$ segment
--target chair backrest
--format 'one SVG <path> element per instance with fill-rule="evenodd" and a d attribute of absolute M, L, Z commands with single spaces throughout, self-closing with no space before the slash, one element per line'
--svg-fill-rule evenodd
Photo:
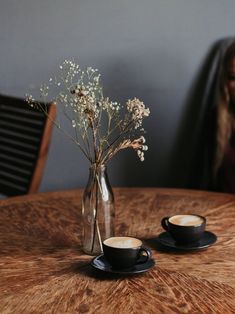
<path fill-rule="evenodd" d="M 0 96 L 0 193 L 8 196 L 12 196 L 32 193 L 36 193 L 40 184 L 48 150 L 51 136 L 53 123 L 56 113 L 56 106 L 53 104 L 47 104 L 48 112 L 48 116 L 41 112 L 31 107 L 22 99 L 5 96 Z"/>

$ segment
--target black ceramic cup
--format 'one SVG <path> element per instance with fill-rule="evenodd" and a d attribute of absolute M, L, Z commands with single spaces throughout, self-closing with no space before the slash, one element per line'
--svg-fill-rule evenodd
<path fill-rule="evenodd" d="M 142 241 L 136 238 L 128 237 L 112 237 L 107 239 L 103 243 L 103 249 L 104 255 L 107 260 L 113 268 L 118 269 L 133 267 L 134 265 L 147 262 L 151 257 L 151 250 L 142 246 L 143 245 Z"/>
<path fill-rule="evenodd" d="M 175 215 L 168 217 L 164 217 L 161 222 L 162 227 L 167 231 L 170 233 L 177 243 L 187 244 L 190 243 L 198 242 L 201 238 L 202 237 L 205 230 L 206 224 L 206 218 L 202 216 L 193 214 L 185 214 L 183 215 Z"/>

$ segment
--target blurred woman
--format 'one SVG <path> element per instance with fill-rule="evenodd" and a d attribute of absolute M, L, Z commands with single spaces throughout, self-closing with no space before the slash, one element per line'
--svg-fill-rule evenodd
<path fill-rule="evenodd" d="M 199 77 L 197 87 L 191 100 L 191 108 L 195 109 L 189 117 L 191 124 L 191 140 L 188 141 L 192 148 L 192 153 L 189 157 L 189 174 L 187 188 L 226 192 L 235 194 L 235 37 L 230 37 L 218 41 L 213 45 L 206 58 Z"/>
<path fill-rule="evenodd" d="M 213 156 L 212 172 L 212 184 L 214 189 L 225 192 L 235 193 L 235 41 L 228 48 L 225 53 L 222 64 L 217 98 L 217 103 L 215 107 L 215 115 L 216 119 L 215 124 L 215 148 Z"/>

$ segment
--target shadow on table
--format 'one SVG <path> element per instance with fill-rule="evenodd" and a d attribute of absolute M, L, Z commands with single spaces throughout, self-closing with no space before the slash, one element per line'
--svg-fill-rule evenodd
<path fill-rule="evenodd" d="M 90 263 L 92 259 L 92 257 L 89 261 L 77 262 L 72 265 L 71 266 L 71 271 L 75 273 L 76 274 L 77 273 L 86 277 L 88 277 L 103 281 L 104 280 L 117 280 L 135 277 L 135 278 L 138 276 L 143 276 L 144 273 L 134 274 L 124 274 L 110 273 L 106 272 L 96 269 L 93 268 Z"/>
<path fill-rule="evenodd" d="M 168 247 L 165 246 L 161 244 L 158 238 L 159 237 L 152 237 L 154 238 L 142 239 L 145 244 L 150 248 L 153 250 L 156 250 L 160 252 L 171 254 L 183 255 L 191 253 L 189 254 L 192 254 L 198 252 L 196 251 L 185 251 Z"/>

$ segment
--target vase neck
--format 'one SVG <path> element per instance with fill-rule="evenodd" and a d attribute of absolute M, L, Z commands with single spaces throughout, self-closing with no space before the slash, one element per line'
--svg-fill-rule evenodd
<path fill-rule="evenodd" d="M 97 185 L 99 189 L 99 191 L 109 191 L 112 195 L 112 189 L 109 180 L 107 172 L 107 169 L 105 165 L 99 165 L 94 164 L 92 165 L 91 165 L 89 171 L 90 169 L 88 182 L 86 188 L 87 189 L 91 189 Z"/>
<path fill-rule="evenodd" d="M 106 180 L 107 176 L 107 170 L 105 165 L 101 164 L 102 165 L 92 164 L 89 169 L 90 174 L 89 175 L 89 181 L 100 180 L 101 178 L 105 178 Z"/>
<path fill-rule="evenodd" d="M 106 165 L 104 164 L 98 164 L 98 165 L 94 163 L 95 164 L 91 164 L 90 167 L 90 171 L 93 172 L 97 172 L 95 173 L 100 172 L 105 172 L 106 170 Z"/>

